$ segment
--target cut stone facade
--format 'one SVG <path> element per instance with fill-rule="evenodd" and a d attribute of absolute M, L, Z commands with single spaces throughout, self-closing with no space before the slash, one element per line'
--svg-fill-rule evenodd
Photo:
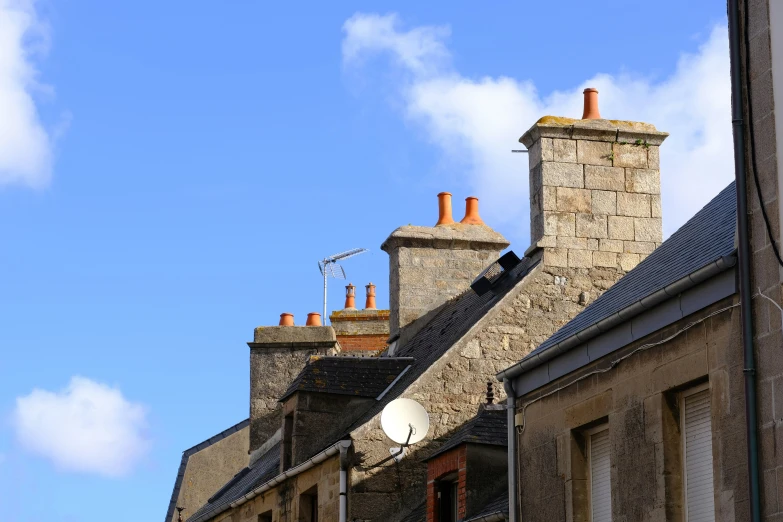
<path fill-rule="evenodd" d="M 519 139 L 529 150 L 531 208 L 531 248 L 544 248 L 544 262 L 549 266 L 578 268 L 605 267 L 628 271 L 634 267 L 662 242 L 662 227 L 660 196 L 659 147 L 668 134 L 658 131 L 651 124 L 610 120 L 577 120 L 547 116 L 541 119 Z"/>
<path fill-rule="evenodd" d="M 404 226 L 394 231 L 380 247 L 389 254 L 390 307 L 389 332 L 393 337 L 400 329 L 440 306 L 450 298 L 464 291 L 481 271 L 498 258 L 501 251 L 509 246 L 509 242 L 500 234 L 485 225 L 469 225 L 455 223 L 436 227 Z"/>

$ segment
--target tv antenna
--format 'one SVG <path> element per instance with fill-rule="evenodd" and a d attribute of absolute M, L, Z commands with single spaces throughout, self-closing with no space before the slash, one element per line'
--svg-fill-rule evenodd
<path fill-rule="evenodd" d="M 429 417 L 424 407 L 415 400 L 404 398 L 399 398 L 386 405 L 381 414 L 381 425 L 384 432 L 391 440 L 401 445 L 400 447 L 390 448 L 391 458 L 398 461 L 404 456 L 407 447 L 423 440 L 427 435 L 429 428 Z"/>
<path fill-rule="evenodd" d="M 324 325 L 327 317 L 327 278 L 330 276 L 337 279 L 345 279 L 345 273 L 341 265 L 337 261 L 346 259 L 368 251 L 364 248 L 356 248 L 344 252 L 327 257 L 317 263 L 323 278 L 323 319 Z"/>

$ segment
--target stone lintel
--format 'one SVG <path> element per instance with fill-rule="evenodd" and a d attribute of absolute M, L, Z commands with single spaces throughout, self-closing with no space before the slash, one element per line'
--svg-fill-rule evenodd
<path fill-rule="evenodd" d="M 431 227 L 413 226 L 402 226 L 395 230 L 381 245 L 381 249 L 389 253 L 393 250 L 400 247 L 415 248 L 425 248 L 459 250 L 483 250 L 500 251 L 511 245 L 506 238 L 486 225 L 469 225 L 454 223 L 454 224 Z"/>
<path fill-rule="evenodd" d="M 329 318 L 331 322 L 340 321 L 369 321 L 388 320 L 390 315 L 390 310 L 377 309 L 375 310 L 343 310 L 333 311 Z"/>
<path fill-rule="evenodd" d="M 658 131 L 654 125 L 648 123 L 617 120 L 580 120 L 568 118 L 549 116 L 545 116 L 537 121 L 518 141 L 529 147 L 542 138 L 577 139 L 596 141 L 635 143 L 639 142 L 654 146 L 660 145 L 670 134 Z"/>

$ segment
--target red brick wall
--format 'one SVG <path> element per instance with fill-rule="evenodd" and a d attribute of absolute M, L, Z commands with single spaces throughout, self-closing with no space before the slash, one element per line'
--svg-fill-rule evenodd
<path fill-rule="evenodd" d="M 464 444 L 435 458 L 428 462 L 427 479 L 427 522 L 439 522 L 438 503 L 436 483 L 440 478 L 454 472 L 458 472 L 458 519 L 463 519 L 465 516 L 466 504 L 465 500 L 466 492 L 466 466 L 467 446 Z"/>
<path fill-rule="evenodd" d="M 377 351 L 385 348 L 388 335 L 384 334 L 376 335 L 369 334 L 365 335 L 337 335 L 337 339 L 341 347 L 342 351 Z"/>

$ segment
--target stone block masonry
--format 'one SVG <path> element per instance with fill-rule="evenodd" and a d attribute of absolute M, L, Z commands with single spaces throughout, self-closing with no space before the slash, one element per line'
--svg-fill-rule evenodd
<path fill-rule="evenodd" d="M 662 242 L 659 159 L 659 147 L 668 134 L 656 130 L 654 126 L 644 123 L 598 119 L 577 120 L 544 116 L 520 139 L 529 149 L 531 209 L 531 248 L 528 253 L 540 248 L 544 249 L 544 261 L 551 266 L 577 268 L 604 267 L 629 271 Z"/>

